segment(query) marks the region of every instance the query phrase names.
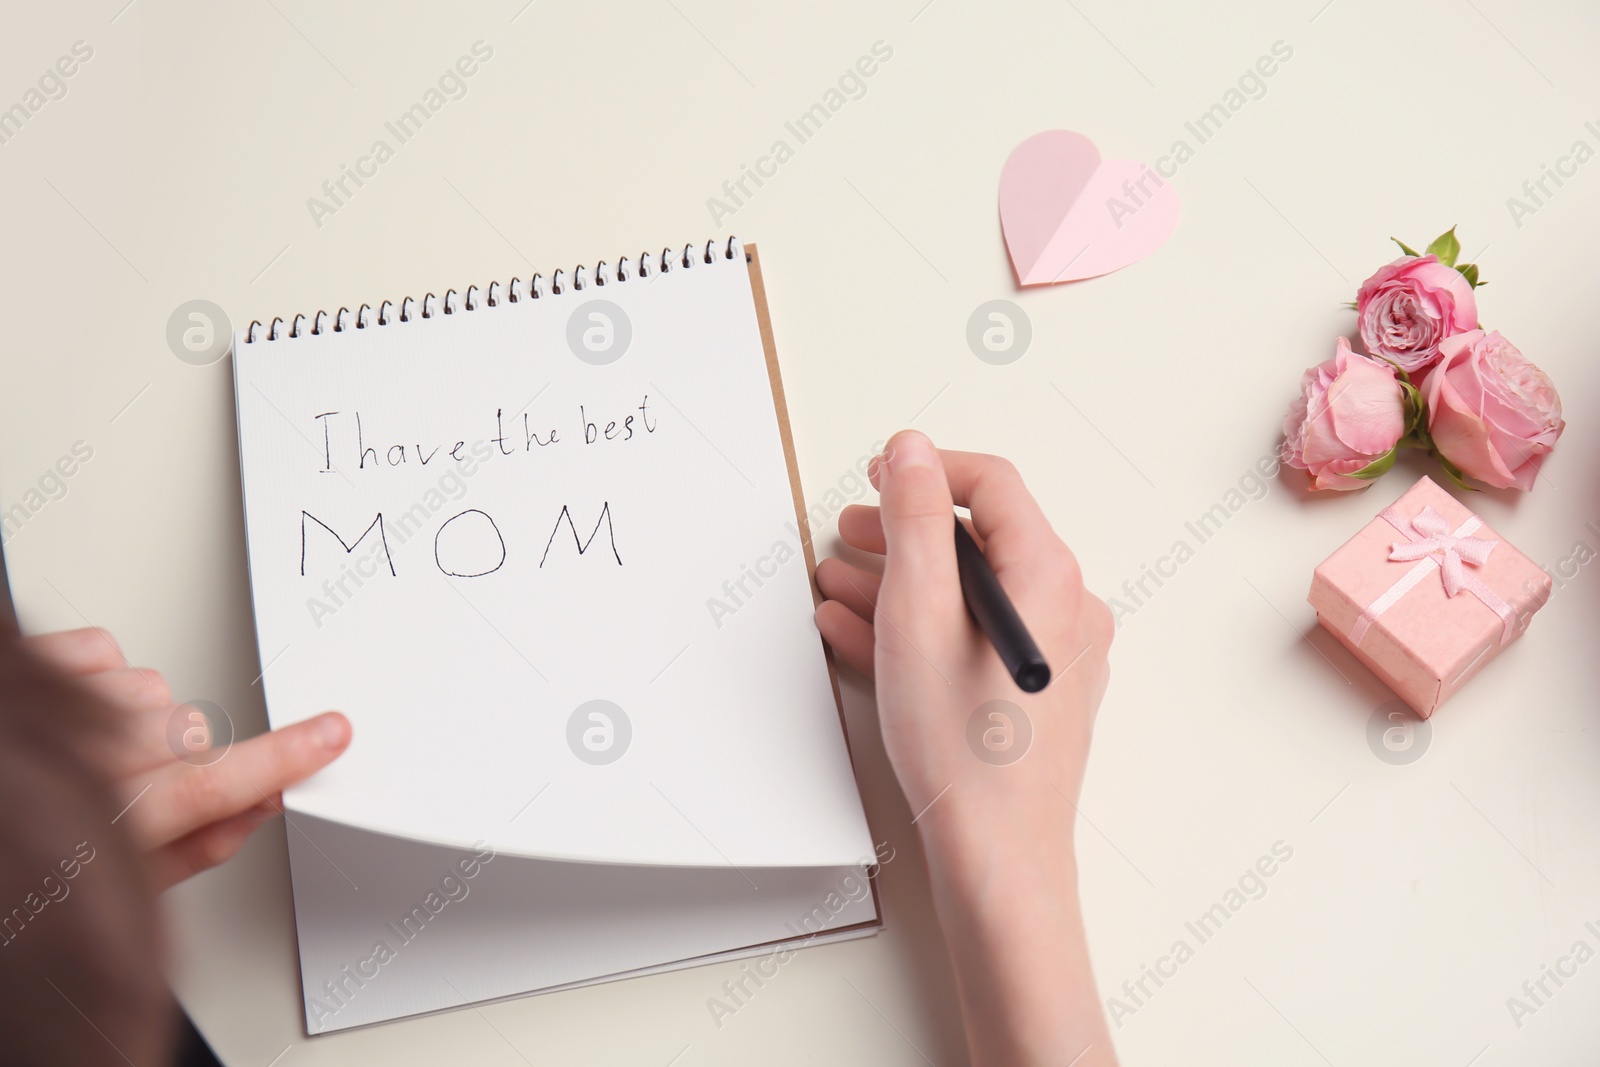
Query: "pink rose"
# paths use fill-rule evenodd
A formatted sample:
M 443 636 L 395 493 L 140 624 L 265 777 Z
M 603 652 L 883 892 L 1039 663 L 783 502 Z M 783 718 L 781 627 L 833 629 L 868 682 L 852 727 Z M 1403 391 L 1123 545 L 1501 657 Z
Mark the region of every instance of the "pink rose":
M 1383 267 L 1361 285 L 1356 301 L 1360 336 L 1371 353 L 1392 362 L 1408 373 L 1424 369 L 1437 360 L 1440 343 L 1447 337 L 1477 327 L 1477 310 L 1472 286 L 1459 271 L 1440 262 L 1435 255 L 1405 256 Z
M 1428 411 L 1428 431 L 1437 452 L 1463 472 L 1494 487 L 1531 490 L 1544 456 L 1551 452 L 1564 427 L 1559 396 L 1549 377 L 1499 334 L 1476 329 L 1444 340 L 1439 361 L 1420 384 Z
M 1395 448 L 1406 429 L 1407 414 L 1404 390 L 1392 366 L 1353 352 L 1345 338 L 1338 338 L 1335 357 L 1305 372 L 1301 396 L 1292 406 L 1284 422 L 1283 462 L 1311 473 L 1313 489 L 1363 489 L 1371 478 L 1383 473 L 1392 462 Z M 1357 474 L 1376 464 L 1363 478 Z

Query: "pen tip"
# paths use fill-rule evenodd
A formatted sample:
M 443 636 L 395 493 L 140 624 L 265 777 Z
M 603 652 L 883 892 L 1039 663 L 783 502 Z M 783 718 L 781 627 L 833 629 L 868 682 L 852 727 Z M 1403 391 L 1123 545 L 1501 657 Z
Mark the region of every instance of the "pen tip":
M 1014 676 L 1017 685 L 1026 693 L 1038 693 L 1048 686 L 1051 680 L 1051 671 L 1047 664 L 1040 661 L 1019 666 Z

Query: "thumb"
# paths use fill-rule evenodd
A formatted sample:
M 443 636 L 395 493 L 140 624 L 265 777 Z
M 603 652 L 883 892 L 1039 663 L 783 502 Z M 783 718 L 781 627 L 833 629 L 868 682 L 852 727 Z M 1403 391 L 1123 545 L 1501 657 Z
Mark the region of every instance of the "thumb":
M 898 627 L 918 626 L 945 621 L 949 609 L 960 606 L 960 594 L 954 543 L 954 506 L 941 457 L 927 436 L 908 429 L 893 436 L 875 472 L 880 494 L 881 518 L 887 550 L 880 605 L 894 616 L 891 621 Z

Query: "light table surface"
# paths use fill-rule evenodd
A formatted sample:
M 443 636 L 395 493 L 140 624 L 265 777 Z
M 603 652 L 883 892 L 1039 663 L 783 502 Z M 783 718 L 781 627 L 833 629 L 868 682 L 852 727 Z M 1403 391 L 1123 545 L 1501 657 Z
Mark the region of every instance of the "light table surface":
M 1532 1014 L 1515 1021 L 1506 1005 L 1600 921 L 1600 739 L 1594 723 L 1600 588 L 1595 480 L 1600 166 L 1575 154 L 1600 148 L 1600 79 L 1591 58 L 1600 12 L 1575 0 L 1396 5 L 1364 0 L 1183 4 L 898 2 L 753 5 L 686 0 L 584 6 L 505 0 L 440 5 L 96 0 L 13 10 L 0 49 L 7 106 L 82 40 L 93 53 L 0 149 L 7 232 L 0 264 L 0 500 L 7 509 L 47 482 L 6 548 L 23 617 L 32 629 L 104 624 L 184 697 L 221 703 L 248 734 L 264 726 L 244 555 L 229 361 L 190 366 L 167 348 L 167 318 L 186 300 L 214 300 L 239 322 L 436 292 L 733 233 L 760 246 L 807 498 L 818 502 L 877 440 L 910 423 L 944 444 L 1012 456 L 1083 563 L 1091 589 L 1126 602 L 1077 826 L 1085 908 L 1101 995 L 1125 1000 L 1114 1035 L 1126 1064 L 1584 1064 L 1600 1046 L 1600 963 L 1586 963 Z M 1454 223 L 1487 277 L 1481 312 L 1558 381 L 1570 427 L 1533 494 L 1476 494 L 1472 506 L 1536 560 L 1567 575 L 1529 633 L 1437 715 L 1421 759 L 1385 762 L 1368 743 L 1369 720 L 1392 696 L 1322 632 L 1304 600 L 1313 566 L 1428 468 L 1404 463 L 1368 493 L 1309 501 L 1286 480 L 1257 478 L 1303 367 L 1329 357 L 1359 281 L 1394 254 L 1388 235 L 1420 243 Z M 888 929 L 878 938 L 806 951 L 721 1028 L 705 1006 L 735 966 L 702 968 L 311 1039 L 303 1034 L 282 824 L 258 836 L 238 859 L 167 894 L 178 995 L 223 1059 L 235 1067 L 368 1063 L 963 1063 L 965 1046 L 908 811 L 886 764 L 868 690 L 852 679 L 846 709 L 871 821 L 899 852 L 883 873 Z M 1015 143 L 1056 126 L 1088 133 L 1108 157 L 1175 161 L 1184 219 L 1167 247 L 1123 273 L 1072 286 L 1016 291 L 995 217 L 998 169 Z M 1008 366 L 979 361 L 965 340 L 970 313 L 993 298 L 1016 301 L 1031 322 L 1030 350 Z M 402 143 L 387 130 L 480 40 L 493 53 Z M 1570 174 L 1528 214 L 1507 206 L 1550 166 Z M 1188 927 L 1236 889 L 1243 902 L 1202 942 Z M 787 125 L 835 91 L 840 105 L 802 142 Z M 1188 124 L 1233 98 L 1241 104 L 1202 142 Z M 1240 81 L 1279 41 L 1293 52 L 1268 79 Z M 45 475 L 81 441 L 93 454 L 59 485 Z M 1187 524 L 1220 503 L 1229 517 L 1202 543 Z M 858 83 L 839 80 L 877 45 L 893 53 Z M 319 211 L 347 166 L 368 176 Z M 769 175 L 729 200 L 747 166 Z M 1277 850 L 1270 878 L 1245 875 Z

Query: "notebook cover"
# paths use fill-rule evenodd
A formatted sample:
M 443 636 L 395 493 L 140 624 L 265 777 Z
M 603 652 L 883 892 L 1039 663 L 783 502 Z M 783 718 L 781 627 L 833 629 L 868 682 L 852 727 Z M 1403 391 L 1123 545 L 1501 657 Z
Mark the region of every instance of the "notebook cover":
M 787 409 L 757 245 L 752 243 L 744 246 L 769 379 L 793 497 L 797 526 L 801 533 L 802 545 L 814 602 L 818 606 L 823 600 L 815 579 L 816 559 Z M 856 766 L 845 718 L 836 660 L 832 649 L 823 641 L 824 651 L 840 725 L 854 770 Z M 877 920 L 842 929 L 883 927 L 883 910 L 876 877 L 870 880 Z

